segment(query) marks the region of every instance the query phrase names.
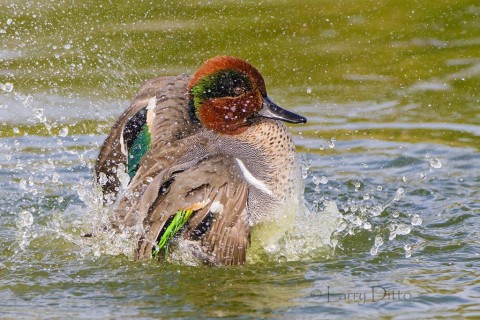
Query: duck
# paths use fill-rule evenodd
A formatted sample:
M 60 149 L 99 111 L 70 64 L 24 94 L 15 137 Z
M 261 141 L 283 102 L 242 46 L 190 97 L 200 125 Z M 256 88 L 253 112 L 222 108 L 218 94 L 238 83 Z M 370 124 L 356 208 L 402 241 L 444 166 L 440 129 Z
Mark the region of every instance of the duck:
M 217 56 L 204 62 L 192 76 L 185 75 L 153 78 L 144 84 L 129 106 L 116 121 L 101 148 L 95 167 L 96 180 L 102 191 L 104 203 L 114 206 L 111 228 L 120 233 L 127 229 L 134 230 L 132 237 L 135 243 L 134 256 L 136 260 L 154 259 L 160 261 L 174 261 L 189 264 L 224 265 L 241 265 L 246 263 L 252 232 L 257 225 L 278 220 L 288 202 L 298 198 L 299 169 L 292 136 L 284 123 L 302 124 L 308 120 L 304 117 L 280 107 L 268 97 L 265 82 L 259 71 L 244 59 L 228 56 Z M 122 183 L 127 185 L 122 191 Z

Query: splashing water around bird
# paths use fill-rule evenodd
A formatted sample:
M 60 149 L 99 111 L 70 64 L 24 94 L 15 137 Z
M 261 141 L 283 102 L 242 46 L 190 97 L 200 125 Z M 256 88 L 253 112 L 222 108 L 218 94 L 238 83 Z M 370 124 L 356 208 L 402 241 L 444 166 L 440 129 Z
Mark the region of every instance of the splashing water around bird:
M 332 234 L 338 229 L 342 218 L 334 201 L 325 201 L 323 209 L 314 208 L 304 199 L 302 190 L 297 201 L 291 202 L 291 207 L 284 211 L 285 215 L 276 218 L 275 223 L 265 223 L 255 228 L 252 232 L 252 247 L 248 250 L 247 259 L 248 263 L 258 263 L 298 261 L 307 261 L 317 259 L 323 259 L 331 257 L 334 253 L 336 242 L 331 239 Z M 102 204 L 102 194 L 99 186 L 95 186 L 92 181 L 82 181 L 77 190 L 78 195 L 85 205 L 84 210 L 85 214 L 83 232 L 93 236 L 85 237 L 76 236 L 74 241 L 82 248 L 82 254 L 92 253 L 96 256 L 107 254 L 116 255 L 120 253 L 132 259 L 136 244 L 134 235 L 139 233 L 138 227 L 123 227 L 120 233 L 116 233 L 108 227 L 112 218 L 113 212 L 111 206 Z M 123 182 L 120 193 L 127 192 L 129 177 L 120 167 L 117 171 L 119 180 Z M 175 256 L 169 261 L 190 261 L 185 257 Z M 180 243 L 179 245 L 189 245 Z
M 361 180 L 351 183 L 356 191 L 345 199 L 329 199 L 321 194 L 330 189 L 336 180 L 327 178 L 324 174 L 312 175 L 312 160 L 305 157 L 301 159 L 301 175 L 306 183 L 310 176 L 314 189 L 314 197 L 301 187 L 296 207 L 289 208 L 290 215 L 280 218 L 278 225 L 261 225 L 252 233 L 252 239 L 263 239 L 262 234 L 269 234 L 270 242 L 257 242 L 262 245 L 253 245 L 248 254 L 248 262 L 315 260 L 327 258 L 343 250 L 349 239 L 364 231 L 372 236 L 361 241 L 372 241 L 372 254 L 378 254 L 386 241 L 393 242 L 400 236 L 406 237 L 411 229 L 422 224 L 422 220 L 419 214 L 415 214 L 407 221 L 401 218 L 398 211 L 387 212 L 390 206 L 402 200 L 405 195 L 404 188 L 398 188 L 390 200 L 383 202 L 375 200 L 375 191 L 383 194 L 389 189 L 379 186 L 374 187 L 374 191 L 364 194 L 359 201 L 355 197 L 357 192 L 366 186 Z M 113 213 L 111 208 L 103 206 L 99 187 L 87 178 L 83 180 L 75 187 L 78 198 L 82 201 L 83 207 L 77 204 L 67 207 L 64 214 L 57 212 L 52 216 L 47 228 L 78 247 L 76 253 L 82 256 L 89 255 L 100 256 L 104 254 L 115 255 L 121 254 L 132 258 L 135 247 L 134 234 L 139 234 L 138 226 L 133 228 L 125 227 L 117 235 L 109 227 Z M 33 110 L 33 121 L 44 126 L 50 134 L 58 131 L 57 145 L 60 152 L 71 153 L 77 155 L 81 165 L 87 167 L 89 163 L 82 152 L 71 152 L 66 142 L 69 138 L 68 126 L 58 127 L 55 122 L 48 119 L 40 108 L 31 106 Z M 27 248 L 31 240 L 47 230 L 38 230 L 34 220 L 30 226 L 22 222 L 18 229 L 17 243 L 20 251 Z M 125 169 L 120 167 L 116 174 L 121 184 L 121 192 L 125 192 L 130 179 Z M 26 179 L 22 179 L 19 186 L 29 192 L 38 193 L 40 189 Z M 64 182 L 61 174 L 55 171 L 50 174 L 49 180 L 60 185 Z M 410 245 L 404 256 L 411 256 L 414 249 Z M 13 132 L 21 135 L 24 128 L 14 127 Z M 26 106 L 30 106 L 31 99 L 27 97 L 22 101 Z M 47 165 L 55 169 L 54 161 L 48 160 Z M 58 197 L 58 204 L 65 203 L 63 197 Z M 381 237 L 384 242 L 375 241 L 376 237 Z M 22 217 L 19 221 L 31 221 Z M 90 233 L 93 237 L 82 237 Z M 68 217 L 80 216 L 81 219 Z

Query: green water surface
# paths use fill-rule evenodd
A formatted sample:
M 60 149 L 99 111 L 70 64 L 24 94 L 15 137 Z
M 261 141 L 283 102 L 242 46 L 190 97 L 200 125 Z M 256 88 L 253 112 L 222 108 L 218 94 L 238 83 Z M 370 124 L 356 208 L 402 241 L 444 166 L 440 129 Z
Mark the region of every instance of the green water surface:
M 406 319 L 480 317 L 480 222 L 480 3 L 476 1 L 366 1 L 281 0 L 251 1 L 8 1 L 0 0 L 0 319 L 71 318 L 105 319 L 156 318 L 297 318 L 301 319 L 362 318 Z M 99 208 L 89 192 L 95 158 L 109 128 L 144 81 L 155 76 L 191 73 L 205 60 L 221 53 L 245 58 L 261 71 L 270 97 L 280 105 L 307 116 L 308 124 L 291 127 L 304 166 L 305 198 L 314 213 L 321 215 L 325 199 L 336 202 L 347 227 L 331 236 L 336 243 L 335 254 L 292 261 L 281 259 L 263 264 L 226 268 L 193 267 L 135 262 L 121 254 L 105 251 L 101 246 L 81 244 L 80 234 L 91 225 L 84 218 Z M 392 238 L 392 231 L 399 227 L 410 229 Z M 379 214 L 372 214 L 376 207 L 390 204 Z M 401 188 L 405 196 L 390 203 Z

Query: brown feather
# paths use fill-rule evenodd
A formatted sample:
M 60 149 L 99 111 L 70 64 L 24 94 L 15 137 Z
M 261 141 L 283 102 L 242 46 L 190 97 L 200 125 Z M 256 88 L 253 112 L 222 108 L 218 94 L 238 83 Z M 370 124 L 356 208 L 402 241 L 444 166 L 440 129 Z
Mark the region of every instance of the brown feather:
M 220 70 L 227 69 L 234 69 L 248 75 L 254 85 L 254 90 L 259 90 L 262 96 L 266 96 L 265 82 L 259 71 L 250 64 L 244 60 L 235 57 L 227 56 L 217 56 L 206 61 L 193 75 L 188 87 L 188 92 L 199 80 L 207 75 L 212 74 Z
M 114 200 L 118 192 L 120 184 L 116 171 L 120 164 L 126 165 L 127 160 L 126 155 L 122 153 L 120 139 L 126 122 L 137 113 L 148 105 L 149 101 L 155 96 L 157 100 L 154 121 L 151 130 L 151 139 L 154 145 L 151 147 L 159 147 L 191 135 L 199 129 L 201 125 L 191 123 L 187 108 L 186 94 L 187 90 L 188 76 L 182 74 L 181 76 L 161 77 L 155 78 L 148 81 L 141 87 L 140 91 L 134 98 L 130 106 L 122 114 L 113 126 L 110 132 L 101 148 L 95 167 L 96 179 L 100 183 L 100 174 L 104 173 L 107 178 L 106 183 L 101 184 L 104 195 L 104 199 L 106 202 Z
M 200 252 L 193 252 L 202 263 L 227 265 L 234 264 L 244 264 L 249 236 L 249 229 L 246 215 L 247 187 L 235 166 L 232 158 L 223 156 L 214 156 L 200 161 L 181 171 L 169 169 L 158 175 L 164 184 L 169 181 L 168 187 L 163 192 L 158 192 L 161 188 L 156 181 L 152 181 L 142 197 L 135 202 L 152 204 L 146 211 L 145 208 L 139 209 L 146 215 L 143 222 L 146 232 L 140 239 L 136 256 L 136 259 L 149 258 L 154 244 L 165 224 L 177 211 L 195 206 L 196 211 L 181 234 L 183 239 L 199 242 Z M 223 206 L 222 212 L 213 212 L 209 210 L 216 201 Z M 153 201 L 152 196 L 157 191 L 157 198 Z

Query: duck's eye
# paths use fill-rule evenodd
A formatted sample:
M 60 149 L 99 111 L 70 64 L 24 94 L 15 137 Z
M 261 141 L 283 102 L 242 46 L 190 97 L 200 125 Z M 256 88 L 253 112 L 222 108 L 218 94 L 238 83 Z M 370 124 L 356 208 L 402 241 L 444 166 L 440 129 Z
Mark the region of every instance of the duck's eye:
M 253 86 L 247 75 L 239 71 L 227 69 L 228 70 L 222 70 L 204 77 L 191 89 L 191 94 L 199 100 L 197 101 L 202 101 L 206 99 L 210 99 L 230 97 L 237 97 L 248 92 L 253 90 Z
M 235 95 L 235 96 L 239 96 L 245 93 L 246 92 L 246 88 L 244 87 L 236 87 L 232 89 L 234 90 L 233 91 Z

